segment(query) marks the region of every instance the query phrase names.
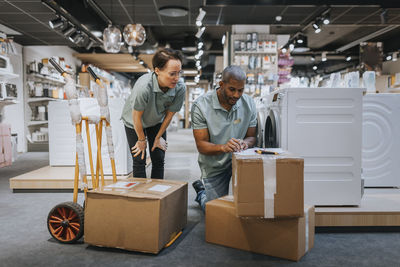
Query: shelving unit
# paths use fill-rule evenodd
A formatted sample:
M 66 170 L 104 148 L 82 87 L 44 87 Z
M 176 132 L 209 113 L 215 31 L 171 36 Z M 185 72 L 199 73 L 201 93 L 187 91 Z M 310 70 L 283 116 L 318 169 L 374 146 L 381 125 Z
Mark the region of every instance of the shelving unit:
M 245 93 L 253 96 L 257 96 L 261 95 L 263 91 L 270 91 L 270 87 L 276 87 L 277 85 L 278 62 L 277 43 L 276 35 L 265 34 L 259 32 L 255 33 L 255 40 L 251 31 L 247 33 L 234 33 L 230 35 L 230 65 L 239 65 L 246 72 L 247 78 L 245 89 Z
M 47 111 L 48 107 L 48 103 L 52 101 L 61 100 L 61 98 L 56 98 L 52 97 L 52 90 L 58 90 L 57 95 L 59 95 L 66 83 L 63 77 L 58 78 L 48 75 L 44 75 L 37 73 L 31 73 L 26 76 L 27 89 L 26 96 L 25 121 L 28 144 L 28 151 L 48 151 L 49 147 L 48 138 L 48 131 L 45 129 L 48 128 Z M 36 94 L 36 89 L 38 85 L 44 89 L 48 89 L 49 96 L 42 96 L 39 89 L 39 94 Z M 42 140 L 35 140 L 40 136 Z M 41 108 L 42 113 L 37 112 Z M 27 86 L 30 82 L 31 86 Z M 32 88 L 32 82 L 33 86 L 34 90 Z

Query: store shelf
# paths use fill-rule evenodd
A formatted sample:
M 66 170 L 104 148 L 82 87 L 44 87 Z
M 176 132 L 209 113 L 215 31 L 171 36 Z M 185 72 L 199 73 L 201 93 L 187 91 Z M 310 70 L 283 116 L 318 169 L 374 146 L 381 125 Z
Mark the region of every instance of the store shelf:
M 3 100 L 0 100 L 0 108 L 7 105 L 17 104 L 20 103 L 16 100 L 12 99 L 7 99 Z
M 29 74 L 28 76 L 29 78 L 33 78 L 39 80 L 43 82 L 53 83 L 63 85 L 67 84 L 65 82 L 65 81 L 54 78 L 47 76 L 34 73 L 36 74 Z
M 29 98 L 27 101 L 27 103 L 39 102 L 48 101 L 52 101 L 59 100 L 59 99 L 47 97 L 31 97 L 33 98 Z
M 0 80 L 7 80 L 5 81 L 10 80 L 16 78 L 20 77 L 19 76 L 18 74 L 10 73 L 12 72 L 7 72 L 3 70 L 0 69 Z
M 241 54 L 245 55 L 254 54 L 272 55 L 277 55 L 277 53 L 275 52 L 271 52 L 255 51 L 234 51 L 234 53 L 239 55 Z
M 44 121 L 32 121 L 28 122 L 28 126 L 32 126 L 37 125 L 46 124 L 49 122 L 46 120 Z

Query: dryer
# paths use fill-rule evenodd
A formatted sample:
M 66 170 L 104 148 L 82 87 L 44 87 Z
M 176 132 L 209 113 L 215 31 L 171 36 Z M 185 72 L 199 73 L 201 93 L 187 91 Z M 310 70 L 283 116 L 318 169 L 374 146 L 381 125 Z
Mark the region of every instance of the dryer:
M 262 97 L 257 98 L 253 101 L 255 101 L 257 113 L 257 124 L 256 128 L 257 134 L 257 139 L 256 146 L 259 147 L 264 147 L 264 137 L 265 121 L 268 113 L 268 109 L 270 100 L 269 101 L 269 96 L 264 96 Z
M 315 205 L 333 206 L 340 205 L 359 205 L 361 200 L 361 154 L 362 102 L 363 88 L 288 88 L 274 92 L 270 109 L 265 125 L 265 141 L 266 147 L 280 147 L 304 158 L 304 177 L 305 203 Z
M 362 174 L 366 187 L 400 187 L 400 98 L 400 94 L 385 93 L 381 94 L 366 94 L 363 98 L 363 122 L 362 153 Z

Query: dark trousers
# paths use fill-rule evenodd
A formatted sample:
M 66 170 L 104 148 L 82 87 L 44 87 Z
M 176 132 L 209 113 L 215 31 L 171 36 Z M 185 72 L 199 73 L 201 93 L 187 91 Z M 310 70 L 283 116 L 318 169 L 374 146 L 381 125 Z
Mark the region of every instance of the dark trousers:
M 156 136 L 160 129 L 161 123 L 157 124 L 157 125 L 143 129 L 144 133 L 147 138 L 148 142 L 148 147 L 150 152 L 150 156 L 152 163 L 152 167 L 151 178 L 160 179 L 164 179 L 164 165 L 165 151 L 157 147 L 154 151 L 151 151 Z M 133 165 L 133 177 L 146 178 L 146 151 L 143 161 L 141 158 L 141 154 L 135 157 L 132 153 Z M 138 139 L 137 135 L 135 130 L 125 126 L 125 129 L 128 142 L 131 152 L 131 148 L 134 147 Z M 166 141 L 166 132 L 162 136 Z

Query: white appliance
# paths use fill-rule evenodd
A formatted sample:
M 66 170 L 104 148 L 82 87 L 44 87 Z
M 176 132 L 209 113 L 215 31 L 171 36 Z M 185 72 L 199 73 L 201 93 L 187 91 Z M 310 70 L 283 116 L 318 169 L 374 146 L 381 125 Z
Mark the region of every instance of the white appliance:
M 76 141 L 75 127 L 72 125 L 67 101 L 51 101 L 48 106 L 49 122 L 49 158 L 51 166 L 75 166 L 75 155 Z M 116 170 L 117 175 L 124 175 L 129 174 L 132 170 L 132 159 L 126 137 L 124 125 L 120 119 L 124 104 L 124 100 L 120 98 L 109 98 L 109 102 L 110 115 L 114 147 Z M 80 108 L 84 116 L 93 115 L 99 115 L 100 111 L 96 99 L 92 98 L 80 98 Z M 111 163 L 109 158 L 105 130 L 103 127 L 102 142 L 102 148 L 101 146 L 103 169 L 105 175 L 112 175 Z M 92 152 L 94 168 L 96 168 L 96 156 L 97 151 L 96 136 L 93 124 L 90 128 L 90 136 L 92 147 Z M 88 151 L 87 146 L 86 127 L 82 126 L 82 136 L 85 146 L 85 152 L 86 172 L 90 175 L 90 168 Z
M 255 99 L 256 108 L 257 112 L 257 139 L 256 146 L 259 147 L 263 147 L 264 145 L 264 136 L 265 122 L 267 114 L 268 108 L 268 98 L 266 97 L 260 97 Z
M 384 94 L 366 94 L 363 98 L 363 123 L 362 154 L 362 174 L 366 187 L 400 187 L 400 94 L 382 93 Z
M 269 114 L 265 124 L 265 147 L 280 147 L 303 157 L 305 161 L 304 171 L 305 203 L 315 205 L 328 206 L 359 205 L 361 200 L 361 154 L 362 102 L 363 88 L 288 88 L 275 91 L 272 95 Z

